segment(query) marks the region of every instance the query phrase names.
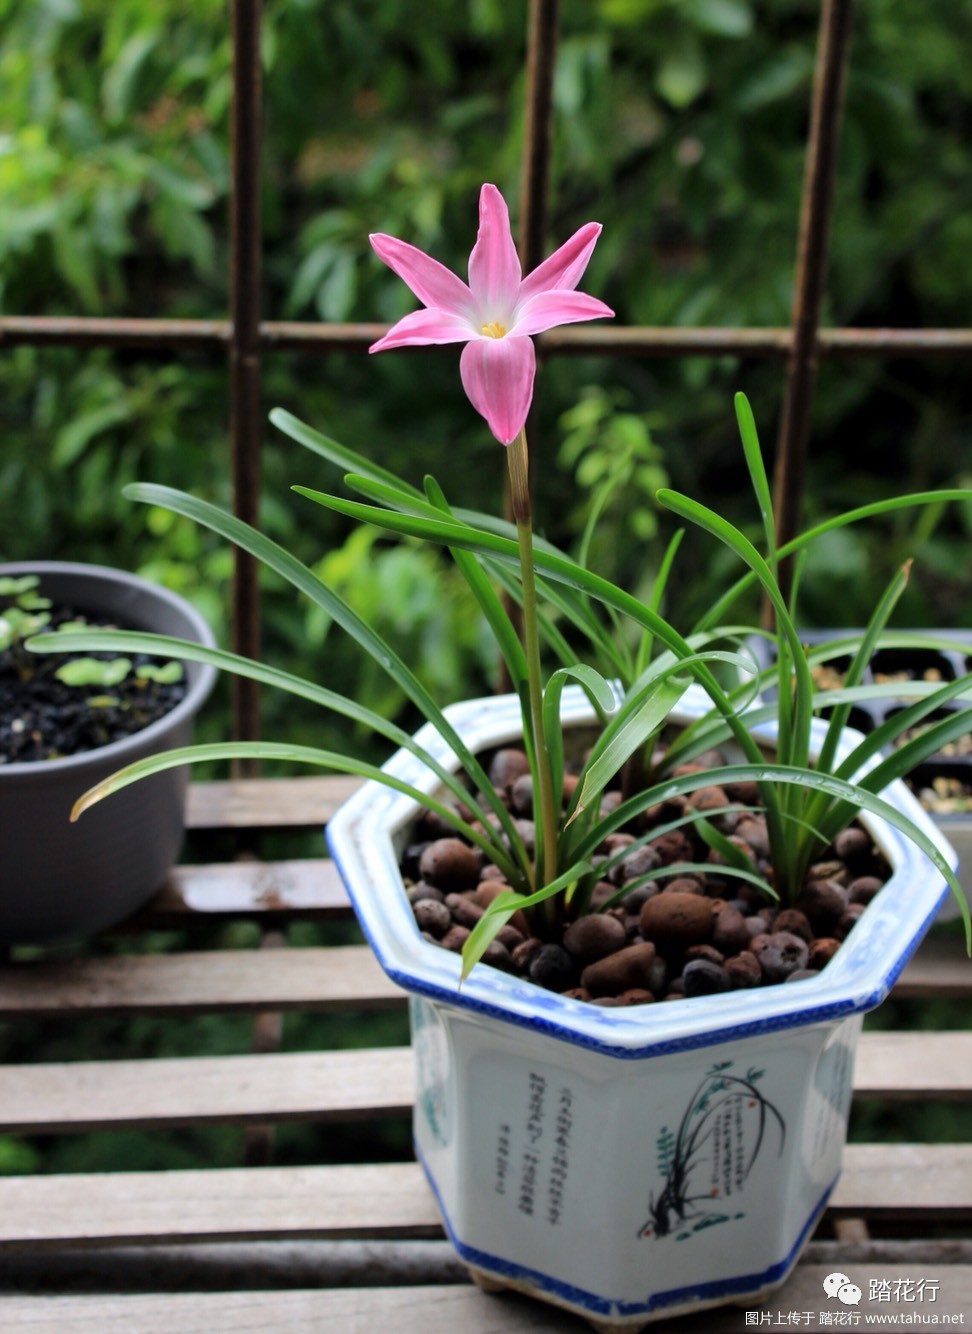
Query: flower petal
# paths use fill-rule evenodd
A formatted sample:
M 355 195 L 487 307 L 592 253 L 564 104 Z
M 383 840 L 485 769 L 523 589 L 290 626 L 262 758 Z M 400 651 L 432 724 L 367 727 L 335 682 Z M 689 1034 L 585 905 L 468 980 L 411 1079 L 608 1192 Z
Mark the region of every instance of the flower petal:
M 511 233 L 508 209 L 502 195 L 494 185 L 484 184 L 481 190 L 479 206 L 479 231 L 469 259 L 469 284 L 475 301 L 480 322 L 496 321 L 507 325 L 517 299 L 521 276 L 521 267 Z
M 376 254 L 398 275 L 425 306 L 472 319 L 474 305 L 469 288 L 456 274 L 418 248 L 387 234 L 379 233 L 370 235 L 369 239 Z
M 523 302 L 542 291 L 554 289 L 575 289 L 584 273 L 602 228 L 600 223 L 590 222 L 581 227 L 574 235 L 527 275 L 520 288 L 519 299 Z
M 502 338 L 477 338 L 466 344 L 460 360 L 460 372 L 464 389 L 474 407 L 486 420 L 492 432 L 503 445 L 510 445 L 525 424 L 532 397 L 536 365 L 534 348 L 531 339 L 507 336 Z
M 611 317 L 615 313 L 605 303 L 590 295 L 569 290 L 551 290 L 538 293 L 519 307 L 511 331 L 518 336 L 536 334 L 558 325 L 598 318 Z
M 467 318 L 436 308 L 423 308 L 406 315 L 390 328 L 380 339 L 370 346 L 369 353 L 403 346 L 442 344 L 467 341 L 476 336 Z

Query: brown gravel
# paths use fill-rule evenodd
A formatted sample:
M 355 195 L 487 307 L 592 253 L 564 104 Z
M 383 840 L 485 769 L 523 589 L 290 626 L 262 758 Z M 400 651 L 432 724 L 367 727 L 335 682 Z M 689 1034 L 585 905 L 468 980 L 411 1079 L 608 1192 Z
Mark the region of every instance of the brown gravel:
M 591 914 L 567 923 L 560 939 L 541 939 L 523 912 L 517 913 L 489 948 L 483 962 L 563 994 L 597 1005 L 624 1006 L 674 1000 L 799 980 L 824 968 L 886 878 L 889 870 L 864 829 L 849 826 L 808 874 L 806 885 L 792 907 L 781 906 L 741 881 L 726 875 L 690 826 L 651 839 L 647 824 L 610 835 L 597 854 L 607 858 L 631 847 L 594 888 Z M 437 822 L 420 820 L 403 866 L 416 922 L 426 938 L 457 953 L 491 900 L 508 886 L 477 850 L 444 831 Z M 729 803 L 755 804 L 750 784 L 703 788 L 694 799 L 755 862 L 761 873 L 771 878 L 765 822 L 758 814 L 718 813 Z M 533 827 L 524 817 L 533 805 L 523 753 L 507 746 L 491 758 L 486 769 L 526 833 Z M 678 862 L 708 862 L 712 868 L 704 874 L 665 876 L 664 869 Z M 667 804 L 653 813 L 657 824 L 673 818 Z

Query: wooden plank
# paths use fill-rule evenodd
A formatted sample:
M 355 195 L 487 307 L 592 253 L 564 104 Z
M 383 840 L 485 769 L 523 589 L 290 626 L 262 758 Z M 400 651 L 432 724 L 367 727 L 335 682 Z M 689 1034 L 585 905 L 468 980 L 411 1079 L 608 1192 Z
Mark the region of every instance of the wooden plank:
M 442 1228 L 434 1200 L 420 1167 L 415 1162 L 372 1165 L 173 1171 L 0 1178 L 0 1250 L 62 1246 L 168 1244 L 207 1240 L 228 1241 L 305 1238 L 406 1238 L 442 1236 Z
M 0 1249 L 0 1293 L 50 1295 L 247 1290 L 275 1288 L 377 1287 L 458 1283 L 467 1281 L 466 1269 L 445 1238 L 377 1238 L 367 1239 L 273 1239 L 250 1241 L 194 1241 L 174 1244 L 46 1246 Z M 801 1263 L 826 1266 L 825 1273 L 866 1264 L 884 1266 L 886 1273 L 904 1272 L 919 1264 L 940 1269 L 972 1262 L 972 1240 L 908 1240 L 870 1239 L 856 1242 L 829 1240 L 809 1242 Z
M 486 1294 L 467 1284 L 443 1284 L 434 1286 L 361 1288 L 75 1297 L 8 1297 L 0 1299 L 4 1330 L 34 1334 L 107 1334 L 136 1331 L 140 1334 L 242 1334 L 316 1334 L 333 1328 L 344 1334 L 369 1334 L 392 1327 L 399 1334 L 538 1334 L 581 1334 L 590 1326 L 580 1318 L 513 1293 Z M 884 1265 L 853 1266 L 852 1280 L 863 1290 L 862 1303 L 852 1312 L 893 1317 L 915 1326 L 922 1316 L 937 1315 L 936 1328 L 948 1315 L 960 1328 L 972 1304 L 972 1265 L 929 1266 L 923 1264 L 891 1273 Z M 824 1266 L 802 1263 L 785 1283 L 760 1303 L 745 1303 L 748 1309 L 768 1315 L 764 1325 L 793 1328 L 788 1313 L 799 1313 L 798 1329 L 830 1328 L 829 1315 L 848 1311 L 822 1287 L 830 1271 Z M 737 1334 L 744 1325 L 743 1312 L 732 1303 L 678 1319 L 678 1334 Z M 885 1302 L 870 1298 L 871 1284 L 881 1285 L 897 1277 L 936 1285 L 936 1302 L 898 1299 Z M 676 1325 L 664 1320 L 656 1328 L 673 1332 Z M 825 1312 L 825 1326 L 818 1323 L 820 1312 Z M 811 1312 L 809 1325 L 802 1317 Z
M 913 1099 L 964 1100 L 972 1096 L 972 1031 L 883 1031 L 864 1033 L 859 1044 L 854 1077 L 854 1097 L 896 1100 Z
M 420 1167 L 414 1162 L 373 1165 L 203 1170 L 0 1178 L 0 1251 L 45 1248 L 296 1239 L 409 1238 L 441 1236 L 438 1211 Z M 934 1220 L 937 1224 L 967 1222 L 972 1216 L 972 1145 L 851 1145 L 847 1147 L 844 1170 L 830 1205 L 836 1215 Z
M 338 948 L 271 948 L 256 950 L 199 951 L 194 953 L 81 958 L 65 961 L 0 964 L 0 1019 L 89 1015 L 188 1014 L 201 1012 L 316 1011 L 403 1007 L 406 994 L 387 979 L 367 946 L 347 946 Z
M 362 784 L 360 779 L 343 775 L 315 775 L 295 778 L 249 779 L 192 783 L 189 787 L 186 806 L 186 822 L 189 829 L 262 829 L 286 827 L 323 828 L 336 810 Z
M 894 988 L 894 995 L 899 998 L 927 996 L 968 999 L 972 994 L 972 964 L 966 952 L 963 940 L 957 935 L 933 935 L 925 940 L 914 957 L 906 967 Z
M 384 976 L 367 946 L 349 946 L 338 948 L 269 949 L 260 953 L 244 950 L 81 958 L 67 961 L 33 961 L 0 965 L 0 1019 L 112 1014 L 120 1015 L 266 1010 L 287 1011 L 393 1007 L 404 1003 L 405 995 Z M 972 968 L 956 939 L 928 941 L 896 987 L 896 995 L 966 997 L 972 994 Z
M 0 1069 L 0 1132 L 55 1133 L 126 1127 L 174 1126 L 216 1121 L 235 1123 L 337 1119 L 404 1114 L 410 1107 L 413 1083 L 410 1053 L 404 1047 L 303 1053 L 271 1053 L 249 1056 L 200 1057 L 5 1066 Z M 858 1098 L 909 1099 L 967 1099 L 972 1093 L 972 1031 L 935 1033 L 870 1033 L 861 1038 L 853 1088 Z
M 553 1334 L 581 1334 L 590 1328 L 577 1318 L 515 1295 L 488 1297 L 467 1283 L 418 1287 L 144 1295 L 101 1297 L 0 1298 L 0 1316 L 5 1334 L 167 1334 L 299 1334 L 321 1334 L 329 1329 L 344 1334 L 371 1334 L 392 1328 L 397 1334 Z
M 0 1068 L 0 1132 L 58 1133 L 127 1127 L 181 1126 L 215 1121 L 242 1124 L 303 1120 L 332 1120 L 403 1115 L 411 1111 L 413 1084 L 411 1053 L 403 1047 L 310 1053 L 269 1053 L 251 1056 L 197 1057 L 13 1066 Z
M 247 861 L 177 867 L 139 918 L 137 925 L 152 929 L 154 918 L 185 918 L 187 914 L 232 915 L 264 915 L 300 913 L 303 918 L 350 917 L 350 902 L 334 863 L 324 858 L 265 862 Z
M 846 1146 L 843 1170 L 830 1202 L 830 1209 L 842 1217 L 863 1216 L 873 1220 L 883 1215 L 897 1220 L 922 1219 L 943 1223 L 972 1218 L 972 1144 L 854 1144 Z
M 379 1286 L 465 1282 L 468 1274 L 447 1240 L 443 1236 L 398 1238 L 282 1239 L 225 1242 L 194 1241 L 165 1244 L 0 1248 L 0 1293 L 48 1295 L 238 1290 L 276 1288 Z M 964 1258 L 972 1261 L 972 1244 Z
M 825 1330 L 840 1326 L 837 1320 L 825 1317 L 850 1313 L 861 1314 L 860 1328 L 870 1324 L 866 1317 L 895 1317 L 908 1328 L 932 1329 L 931 1318 L 937 1317 L 934 1327 L 939 1329 L 944 1316 L 954 1317 L 957 1328 L 964 1325 L 972 1305 L 972 1265 L 912 1264 L 905 1262 L 898 1265 L 855 1265 L 842 1269 L 863 1292 L 860 1305 L 848 1307 L 828 1295 L 822 1284 L 832 1270 L 820 1265 L 801 1263 L 782 1286 L 758 1303 L 745 1302 L 746 1308 L 768 1314 L 769 1320 L 755 1328 L 777 1327 L 786 1329 Z M 743 1313 L 730 1305 L 680 1319 L 677 1325 L 678 1334 L 739 1334 L 745 1326 Z M 881 1285 L 897 1278 L 911 1281 L 911 1287 L 903 1286 L 899 1291 L 912 1293 L 911 1300 L 897 1294 L 889 1302 L 871 1298 L 871 1284 Z M 928 1294 L 921 1303 L 915 1298 L 916 1286 L 923 1279 L 936 1294 L 933 1302 Z M 803 1319 L 806 1312 L 811 1312 L 812 1322 L 808 1325 Z M 790 1321 L 790 1312 L 800 1316 L 796 1323 Z M 671 1325 L 669 1334 L 673 1334 L 677 1326 Z M 825 1313 L 823 1322 L 819 1321 L 820 1313 Z

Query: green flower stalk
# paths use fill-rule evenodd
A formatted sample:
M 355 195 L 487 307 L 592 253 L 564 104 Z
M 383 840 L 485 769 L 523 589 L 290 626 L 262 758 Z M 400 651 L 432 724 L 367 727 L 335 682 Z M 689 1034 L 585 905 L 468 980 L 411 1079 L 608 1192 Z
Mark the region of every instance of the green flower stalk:
M 528 473 L 528 454 L 525 430 L 521 429 L 508 451 L 511 506 L 516 527 L 520 558 L 520 572 L 522 596 L 522 636 L 527 668 L 529 708 L 536 784 L 535 808 L 540 813 L 537 880 L 546 885 L 556 878 L 558 825 L 551 760 L 547 748 L 542 725 L 543 690 L 538 623 L 538 607 L 533 555 L 532 511 Z

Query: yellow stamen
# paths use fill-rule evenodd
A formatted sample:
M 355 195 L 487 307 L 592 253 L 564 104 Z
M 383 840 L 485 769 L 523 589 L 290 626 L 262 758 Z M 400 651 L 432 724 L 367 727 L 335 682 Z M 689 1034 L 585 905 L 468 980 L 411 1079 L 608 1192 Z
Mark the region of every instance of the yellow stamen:
M 501 338 L 506 334 L 507 330 L 503 325 L 494 321 L 487 323 L 483 323 L 481 327 L 481 331 L 488 336 L 492 338 Z

